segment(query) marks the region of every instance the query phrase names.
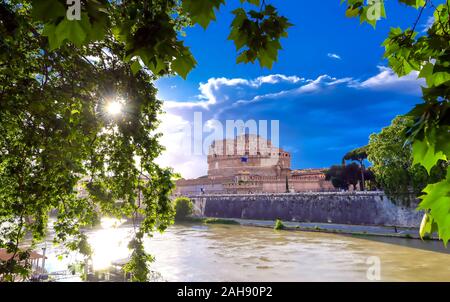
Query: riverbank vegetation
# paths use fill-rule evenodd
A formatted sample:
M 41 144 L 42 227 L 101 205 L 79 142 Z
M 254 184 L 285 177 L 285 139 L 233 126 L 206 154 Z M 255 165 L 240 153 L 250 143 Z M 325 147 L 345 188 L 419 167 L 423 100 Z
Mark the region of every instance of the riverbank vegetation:
M 173 204 L 175 212 L 175 222 L 183 223 L 184 222 L 194 223 L 213 224 L 221 224 L 236 225 L 240 224 L 236 221 L 231 219 L 227 219 L 202 217 L 198 217 L 192 216 L 193 212 L 193 203 L 191 199 L 187 197 L 178 197 L 174 199 Z
M 232 219 L 215 218 L 195 217 L 189 216 L 191 217 L 185 217 L 187 218 L 182 221 L 179 222 L 186 223 L 192 223 L 211 224 L 232 225 L 239 225 L 241 224 L 237 221 Z
M 178 197 L 173 201 L 173 205 L 175 213 L 175 221 L 184 221 L 188 219 L 191 214 L 192 216 L 193 209 L 193 205 L 191 200 L 187 197 Z
M 278 218 L 275 222 L 274 227 L 275 230 L 284 230 L 286 228 L 282 221 L 279 219 Z
M 391 125 L 382 129 L 381 133 L 375 133 L 370 136 L 369 143 L 367 147 L 368 159 L 372 165 L 371 168 L 375 175 L 377 182 L 391 200 L 408 204 L 411 204 L 421 193 L 428 183 L 433 183 L 437 182 L 445 177 L 446 171 L 448 165 L 446 161 L 441 160 L 437 165 L 432 168 L 429 174 L 423 166 L 413 164 L 414 160 L 412 146 L 405 143 L 406 132 L 414 123 L 413 118 L 406 116 L 398 116 L 393 120 Z
M 205 218 L 201 220 L 203 221 L 202 222 L 206 224 L 215 224 L 232 225 L 240 225 L 240 223 L 234 220 L 230 219 L 212 218 Z

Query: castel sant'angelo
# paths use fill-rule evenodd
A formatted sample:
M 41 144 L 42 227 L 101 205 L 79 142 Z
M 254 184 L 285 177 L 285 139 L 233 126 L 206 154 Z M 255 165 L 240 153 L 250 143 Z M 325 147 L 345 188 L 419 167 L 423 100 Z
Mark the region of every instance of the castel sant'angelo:
M 245 134 L 238 136 L 234 139 L 227 139 L 213 142 L 209 149 L 208 158 L 208 175 L 195 179 L 182 179 L 177 181 L 176 195 L 216 194 L 237 194 L 270 193 L 304 192 L 317 191 L 328 191 L 333 189 L 331 182 L 325 180 L 325 176 L 322 169 L 291 170 L 291 154 L 278 147 L 273 146 L 270 141 L 256 135 Z

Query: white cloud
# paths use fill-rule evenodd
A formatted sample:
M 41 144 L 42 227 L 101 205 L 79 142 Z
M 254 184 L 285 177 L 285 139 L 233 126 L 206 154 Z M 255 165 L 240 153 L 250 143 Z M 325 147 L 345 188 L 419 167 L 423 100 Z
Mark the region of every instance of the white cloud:
M 186 102 L 164 101 L 164 109 L 183 108 L 199 108 L 208 109 L 210 106 L 218 104 L 218 100 L 216 96 L 217 91 L 224 87 L 247 86 L 256 89 L 265 84 L 277 84 L 283 82 L 293 84 L 306 80 L 304 78 L 293 76 L 288 76 L 281 74 L 274 74 L 272 75 L 262 76 L 249 80 L 241 78 L 231 78 L 231 79 L 223 77 L 219 78 L 211 78 L 205 83 L 200 83 L 199 88 L 200 94 L 197 96 L 200 101 Z
M 283 90 L 278 92 L 265 94 L 256 96 L 249 100 L 239 100 L 233 105 L 236 106 L 261 101 L 265 99 L 274 99 L 286 96 L 293 95 L 299 95 L 309 93 L 313 93 L 318 92 L 326 88 L 324 87 L 334 86 L 345 83 L 351 83 L 354 79 L 349 77 L 340 79 L 335 78 L 325 74 L 319 76 L 314 80 L 302 80 L 307 83 L 296 88 L 287 90 Z
M 178 115 L 166 113 L 159 116 L 161 123 L 158 128 L 158 132 L 163 134 L 159 141 L 159 143 L 167 149 L 154 161 L 162 167 L 172 167 L 174 171 L 181 174 L 185 178 L 195 178 L 206 174 L 207 168 L 207 161 L 205 155 L 194 155 L 192 151 L 192 138 L 191 123 L 187 120 Z
M 249 82 L 250 85 L 255 87 L 259 87 L 263 84 L 276 84 L 280 82 L 286 82 L 295 84 L 306 79 L 295 76 L 288 76 L 280 74 L 275 74 L 273 75 L 263 76 L 259 77 L 254 80 Z
M 365 88 L 383 91 L 395 91 L 409 94 L 420 95 L 421 91 L 421 86 L 425 86 L 425 82 L 424 79 L 418 79 L 418 72 L 414 71 L 407 75 L 402 77 L 398 77 L 391 68 L 383 66 L 378 66 L 379 70 L 378 74 L 362 82 L 352 82 L 348 87 L 361 88 Z
M 281 82 L 300 85 L 294 88 L 257 95 L 249 99 L 242 98 L 235 101 L 232 99 L 233 103 L 218 109 L 217 112 L 223 112 L 228 108 L 234 107 L 245 104 L 257 102 L 267 99 L 274 99 L 286 96 L 320 92 L 328 87 L 346 84 L 349 88 L 364 89 L 369 89 L 383 91 L 394 91 L 409 94 L 420 95 L 421 87 L 426 83 L 421 79 L 417 79 L 418 73 L 413 72 L 406 76 L 399 78 L 390 68 L 383 66 L 378 66 L 379 73 L 363 81 L 353 79 L 352 77 L 336 78 L 326 74 L 318 76 L 316 79 L 307 79 L 297 76 L 289 76 L 278 74 L 263 76 L 250 80 L 239 78 L 227 79 L 229 78 L 211 78 L 205 83 L 200 84 L 199 89 L 201 93 L 198 97 L 201 101 L 187 102 L 180 102 L 166 101 L 164 105 L 166 109 L 179 108 L 196 108 L 209 110 L 210 106 L 219 104 L 218 96 L 223 103 L 229 103 L 228 96 L 220 93 L 220 90 L 226 87 L 240 87 L 245 86 L 257 89 L 266 84 L 274 85 Z
M 202 108 L 206 109 L 211 105 L 215 103 L 208 101 L 210 100 L 204 101 L 184 102 L 165 100 L 163 106 L 163 108 L 165 111 L 176 108 Z
M 423 26 L 423 28 L 422 32 L 425 33 L 427 32 L 429 28 L 431 28 L 435 21 L 434 16 L 429 16 L 426 22 Z
M 298 94 L 304 93 L 313 92 L 320 90 L 322 86 L 322 83 L 324 83 L 331 80 L 334 81 L 338 79 L 334 78 L 333 78 L 328 75 L 325 74 L 318 77 L 317 79 L 308 81 L 309 83 L 298 88 L 292 91 L 295 93 Z
M 341 56 L 335 53 L 328 53 L 327 55 L 328 57 L 333 59 L 340 60 L 342 59 Z
M 158 157 L 155 162 L 164 167 L 172 167 L 176 173 L 180 174 L 182 178 L 187 179 L 194 179 L 203 176 L 207 174 L 207 160 L 206 156 L 192 155 L 185 156 L 184 154 L 180 154 L 170 153 L 165 152 L 162 156 Z
M 338 84 L 348 83 L 350 84 L 354 82 L 354 79 L 350 77 L 346 77 L 341 79 L 332 78 L 332 82 L 327 83 L 326 85 L 329 86 L 340 85 Z
M 200 93 L 197 97 L 199 101 L 182 102 L 172 101 L 164 101 L 164 109 L 169 110 L 175 108 L 200 108 L 207 109 L 211 106 L 217 104 L 216 91 L 225 86 L 249 85 L 249 81 L 244 79 L 236 78 L 232 79 L 222 78 L 211 78 L 205 83 L 200 83 L 199 86 Z

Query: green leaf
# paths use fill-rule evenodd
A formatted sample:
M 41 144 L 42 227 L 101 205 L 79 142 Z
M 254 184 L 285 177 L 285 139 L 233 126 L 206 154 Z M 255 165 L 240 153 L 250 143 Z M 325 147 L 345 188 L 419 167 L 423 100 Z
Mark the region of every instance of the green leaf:
M 89 30 L 87 39 L 88 38 L 91 41 L 99 41 L 103 39 L 106 33 L 107 27 L 107 23 L 106 19 L 101 19 L 99 20 L 94 22 L 93 21 L 91 30 Z
M 280 39 L 288 36 L 287 29 L 292 26 L 285 17 L 279 16 L 275 8 L 270 5 L 266 5 L 265 9 L 261 12 L 251 11 L 247 15 L 246 11 L 242 8 L 237 9 L 232 12 L 235 16 L 231 26 L 231 32 L 227 39 L 233 40 L 237 50 L 244 48 L 239 54 L 236 61 L 238 63 L 254 63 L 257 59 L 261 67 L 272 68 L 273 63 L 278 60 L 278 51 L 282 49 Z
M 232 12 L 235 16 L 235 17 L 232 22 L 231 27 L 231 31 L 228 37 L 228 40 L 233 40 L 234 44 L 235 44 L 236 50 L 238 50 L 245 46 L 248 42 L 248 36 L 242 31 L 241 30 L 243 24 L 247 19 L 248 21 L 247 15 L 244 9 L 240 8 L 238 9 L 237 9 Z
M 438 86 L 445 83 L 450 81 L 450 73 L 446 72 L 437 72 L 432 75 L 432 79 L 429 84 L 430 88 L 432 86 Z
M 247 2 L 253 5 L 258 6 L 260 5 L 260 0 L 240 0 L 241 3 Z
M 440 151 L 445 154 L 447 158 L 450 158 L 450 126 L 446 125 L 448 126 L 442 126 L 436 129 L 436 151 Z
M 138 59 L 134 61 L 131 65 L 131 70 L 134 76 L 135 75 L 142 69 L 142 67 Z
M 426 4 L 426 0 L 399 0 L 399 2 L 400 2 L 413 7 L 415 8 L 419 8 L 424 6 Z
M 174 71 L 184 79 L 186 79 L 188 74 L 196 65 L 197 64 L 194 58 L 188 49 L 184 51 L 173 61 L 171 66 L 173 70 Z
M 66 7 L 57 0 L 32 0 L 32 17 L 39 20 L 46 22 L 55 18 L 65 16 L 66 12 Z
M 236 60 L 236 62 L 237 64 L 242 63 L 246 63 L 248 62 L 247 53 L 245 52 L 243 52 L 239 54 Z
M 270 69 L 271 69 L 273 64 L 277 59 L 278 55 L 278 51 L 282 48 L 281 47 L 280 43 L 276 40 L 268 42 L 266 48 L 261 50 L 258 54 L 258 57 L 260 64 L 261 67 L 266 67 Z
M 81 46 L 85 41 L 88 34 L 91 29 L 89 21 L 89 18 L 87 14 L 81 14 L 81 20 L 73 20 L 63 19 L 56 27 L 56 28 L 53 34 L 57 37 L 50 42 L 51 48 L 54 49 L 60 47 L 61 43 L 66 39 L 78 46 Z
M 445 180 L 434 184 L 429 184 L 423 191 L 426 195 L 421 196 L 422 201 L 419 205 L 418 210 L 429 210 L 429 219 L 437 224 L 439 237 L 443 240 L 446 246 L 450 236 L 450 168 L 447 168 L 447 175 Z M 421 232 L 431 231 L 430 222 L 426 221 L 425 220 L 423 230 L 421 227 Z
M 360 8 L 354 7 L 356 8 L 350 7 L 348 8 L 347 9 L 345 13 L 346 17 L 349 17 L 350 18 L 359 16 L 360 12 Z
M 413 156 L 414 158 L 413 165 L 419 164 L 425 167 L 429 175 L 431 170 L 436 164 L 440 160 L 445 160 L 447 159 L 444 153 L 440 151 L 436 153 L 434 143 L 430 143 L 427 138 L 424 140 L 415 140 L 413 144 Z
M 360 20 L 360 24 L 365 22 L 371 25 L 375 28 L 377 21 L 382 18 L 386 18 L 386 14 L 385 10 L 384 1 L 383 0 L 377 1 L 368 1 L 368 2 L 361 0 L 347 0 L 346 18 L 347 17 L 351 18 L 359 16 Z M 346 1 L 342 0 L 341 4 Z
M 436 232 L 438 231 L 438 226 L 432 217 L 432 216 L 427 213 L 425 213 L 422 220 L 419 230 L 419 234 L 422 239 L 423 239 L 426 234 L 430 234 L 431 235 Z
M 64 39 L 64 36 L 57 35 L 56 32 L 56 26 L 53 24 L 45 24 L 42 34 L 42 35 L 47 37 L 49 42 L 50 50 L 52 50 L 56 49 L 60 47 Z
M 434 66 L 432 63 L 428 63 L 424 65 L 424 66 L 421 70 L 418 77 L 421 78 L 425 78 L 427 81 L 427 85 L 430 86 L 430 83 L 428 83 L 428 78 L 433 74 L 433 70 Z
M 201 25 L 205 29 L 207 28 L 210 22 L 216 20 L 215 9 L 219 9 L 220 5 L 224 4 L 225 0 L 183 0 L 182 5 L 183 9 L 190 15 L 192 21 Z
M 72 42 L 77 46 L 81 46 L 85 40 L 87 36 L 86 32 L 86 28 L 88 25 L 85 20 L 77 21 L 70 21 L 65 19 L 56 26 L 50 23 L 45 24 L 42 35 L 47 37 L 49 41 L 51 51 L 60 47 L 66 39 Z

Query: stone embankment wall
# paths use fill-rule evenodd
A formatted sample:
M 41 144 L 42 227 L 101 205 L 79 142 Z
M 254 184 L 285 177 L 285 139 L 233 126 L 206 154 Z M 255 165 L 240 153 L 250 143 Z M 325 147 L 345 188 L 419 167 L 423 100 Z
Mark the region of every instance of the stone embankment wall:
M 190 196 L 194 203 L 195 214 L 208 217 L 266 220 L 274 220 L 278 218 L 287 221 L 366 225 L 394 226 L 405 227 L 419 227 L 423 213 L 416 211 L 415 208 L 399 206 L 393 203 L 381 192 L 325 192 L 321 193 L 263 194 L 239 195 L 208 195 Z

